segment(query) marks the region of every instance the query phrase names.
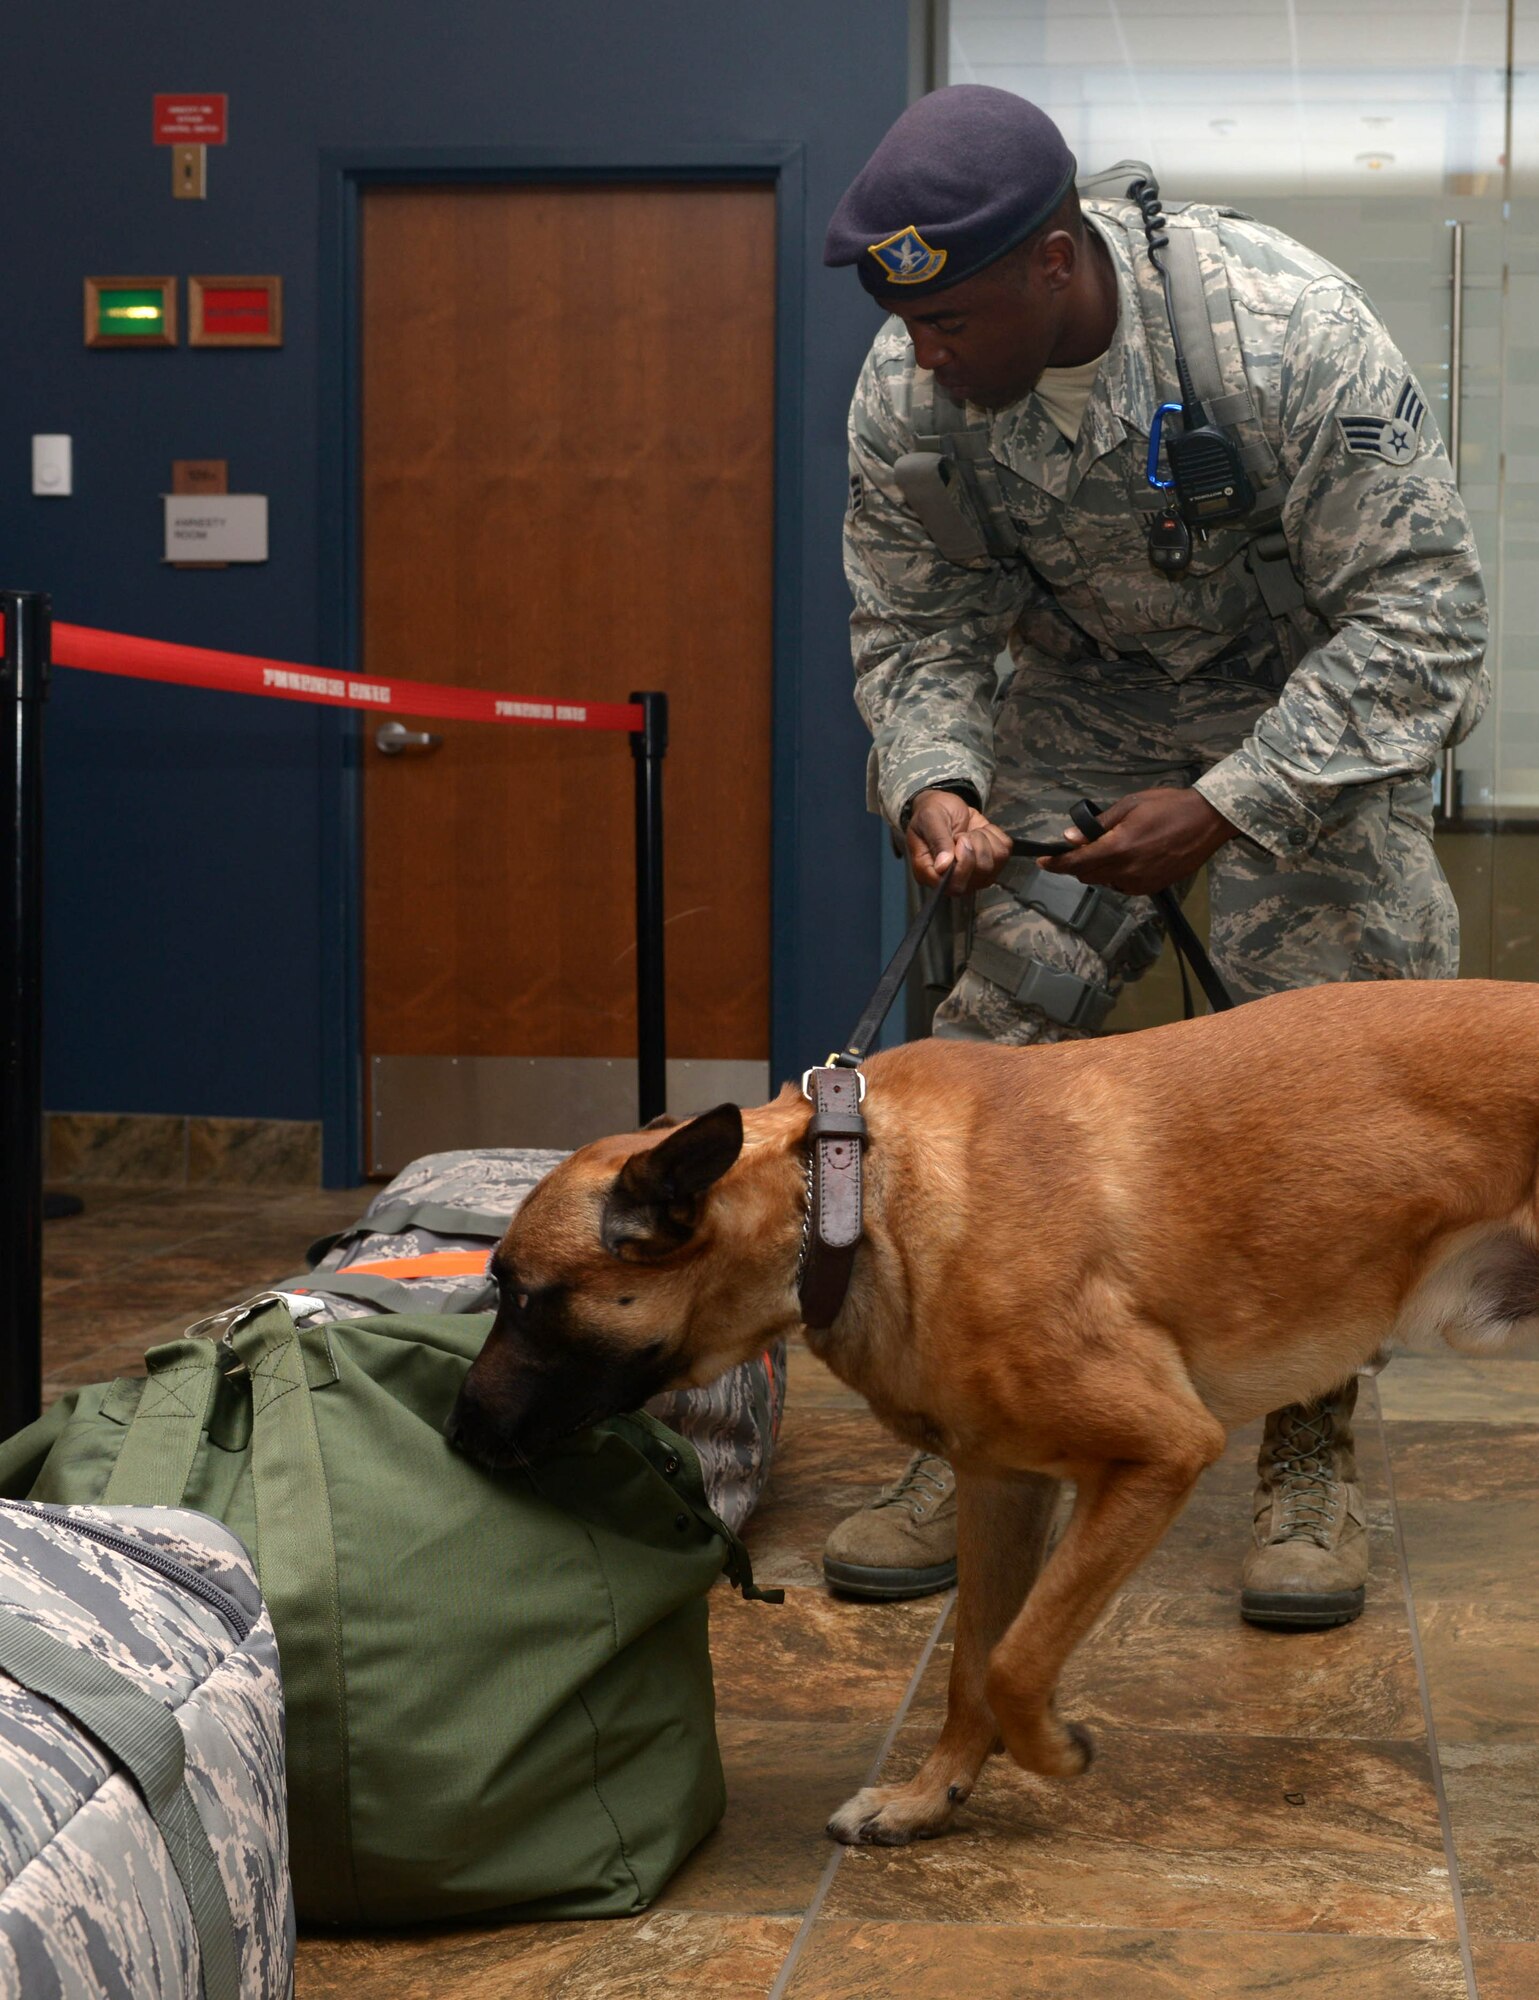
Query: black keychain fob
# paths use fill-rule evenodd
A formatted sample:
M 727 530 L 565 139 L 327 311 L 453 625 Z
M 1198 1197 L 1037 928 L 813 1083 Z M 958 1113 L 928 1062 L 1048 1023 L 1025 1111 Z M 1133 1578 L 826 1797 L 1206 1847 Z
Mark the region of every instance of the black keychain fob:
M 1153 516 L 1149 531 L 1149 551 L 1151 564 L 1166 576 L 1181 576 L 1189 568 L 1192 554 L 1191 534 L 1177 506 L 1173 504 L 1162 509 Z

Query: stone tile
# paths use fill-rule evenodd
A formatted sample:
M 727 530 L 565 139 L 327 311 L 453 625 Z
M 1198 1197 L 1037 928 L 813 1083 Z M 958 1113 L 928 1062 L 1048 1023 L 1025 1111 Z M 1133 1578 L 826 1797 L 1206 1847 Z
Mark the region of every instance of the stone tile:
M 1421 1742 L 1337 1742 L 1117 1729 L 1102 1731 L 1097 1761 L 1081 1780 L 1053 1783 L 1032 1777 L 1002 1759 L 991 1762 L 952 1833 L 904 1850 L 852 1849 L 836 1876 L 825 1909 L 829 1917 L 925 1922 L 943 1911 L 950 1922 L 1337 1933 L 1453 1942 L 1456 1928 L 1428 1757 Z M 930 1731 L 919 1723 L 905 1729 L 883 1776 L 900 1781 L 916 1767 Z
M 1473 1946 L 1473 1958 L 1480 2000 L 1532 2000 L 1539 1991 L 1539 1943 L 1501 1943 L 1479 1942 Z
M 1258 1629 L 1242 1621 L 1231 1596 L 1125 1592 L 1071 1664 L 1063 1683 L 1064 1712 L 1144 1728 L 1238 1731 L 1248 1735 L 1421 1739 L 1424 1724 L 1408 1626 L 1400 1590 L 1382 1583 L 1367 1611 L 1350 1625 L 1323 1632 L 1282 1632 Z
M 1467 1989 L 1457 1946 L 1409 1938 L 1299 1936 L 949 1924 L 824 1921 L 816 1925 L 787 1988 L 787 2000 L 958 2000 L 958 1996 L 1011 1996 L 1011 2000 L 1242 2000 L 1250 1994 L 1280 2000 L 1463 2000 Z
M 59 1226 L 56 1233 L 45 1232 L 45 1260 L 51 1270 L 89 1277 L 113 1267 L 105 1260 L 131 1258 L 155 1253 L 194 1239 L 214 1229 L 233 1227 L 251 1214 L 251 1197 L 218 1191 L 124 1189 L 119 1201 L 98 1205 L 99 1183 L 81 1184 L 88 1205 L 83 1215 Z
M 1539 1940 L 1539 1742 L 1492 1745 L 1440 1743 L 1440 1757 L 1469 1929 L 1472 1939 Z
M 56 1184 L 84 1180 L 142 1183 L 179 1182 L 186 1180 L 187 1121 L 179 1116 L 55 1112 L 46 1115 L 46 1177 Z
M 834 1724 L 889 1721 L 906 1691 L 945 1600 L 868 1605 L 833 1598 L 821 1590 L 789 1589 L 783 1606 L 743 1601 L 723 1583 L 711 1596 L 711 1644 L 719 1712 L 744 1719 Z
M 275 1274 L 273 1255 L 229 1245 L 217 1249 L 207 1239 L 127 1263 L 120 1271 L 78 1283 L 57 1298 L 73 1312 L 131 1310 L 143 1316 L 160 1317 L 177 1310 L 208 1311 L 220 1303 L 266 1285 Z
M 1539 1617 L 1527 1605 L 1458 1599 L 1424 1599 L 1417 1591 L 1417 1617 L 1434 1718 L 1440 1743 L 1527 1743 L 1539 1739 Z
M 86 1203 L 84 1214 L 95 1215 L 110 1207 L 141 1198 L 143 1191 L 135 1186 L 108 1182 L 75 1181 L 70 1185 L 69 1192 Z M 76 1216 L 45 1219 L 45 1243 L 52 1237 L 57 1239 L 58 1232 L 65 1224 L 80 1219 Z
M 304 1121 L 195 1117 L 188 1119 L 186 1181 L 193 1186 L 319 1188 L 321 1173 L 321 1127 L 318 1121 Z
M 294 2000 L 515 2000 L 674 2000 L 674 1996 L 709 1996 L 709 2000 L 765 2000 L 799 1926 L 797 1917 L 734 1917 L 655 1909 L 636 1919 L 431 1930 L 360 1938 L 306 1937 L 300 1941 Z
M 1322 1632 L 1271 1631 L 1250 1626 L 1240 1618 L 1233 1593 L 1126 1589 L 1065 1670 L 1060 1705 L 1063 1714 L 1095 1727 L 1105 1724 L 1148 1730 L 1233 1732 L 1253 1736 L 1420 1740 L 1423 1721 L 1408 1624 L 1398 1584 L 1385 1584 L 1355 1623 Z M 939 1718 L 943 1712 L 950 1655 L 949 1633 L 932 1658 L 915 1699 L 915 1713 Z
M 1402 1421 L 1396 1422 L 1389 1438 L 1397 1502 L 1403 1509 L 1411 1502 L 1457 1503 L 1483 1501 L 1539 1503 L 1539 1425 Z
M 81 1360 L 111 1346 L 142 1339 L 147 1317 L 132 1305 L 107 1311 L 48 1303 L 42 1317 L 42 1366 L 45 1374 L 60 1374 Z
M 1445 1356 L 1399 1355 L 1378 1379 L 1385 1421 L 1481 1423 L 1504 1425 L 1539 1423 L 1539 1359 L 1498 1359 L 1476 1363 L 1450 1353 Z
M 1401 1500 L 1399 1508 L 1414 1596 L 1420 1599 L 1483 1597 L 1497 1605 L 1531 1605 L 1539 1595 L 1539 1495 L 1525 1499 L 1516 1494 L 1488 1500 Z
M 862 1723 L 759 1721 L 725 1715 L 717 1722 L 729 1799 L 723 1821 L 671 1880 L 657 1907 L 758 1914 L 804 1912 L 833 1851 L 823 1828 L 833 1811 L 866 1781 L 886 1730 L 886 1717 Z

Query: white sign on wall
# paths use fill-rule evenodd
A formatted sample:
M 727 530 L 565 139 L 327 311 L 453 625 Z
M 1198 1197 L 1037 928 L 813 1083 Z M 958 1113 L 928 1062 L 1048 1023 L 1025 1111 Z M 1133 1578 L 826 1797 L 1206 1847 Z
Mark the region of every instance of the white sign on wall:
M 163 495 L 165 508 L 165 562 L 261 563 L 268 560 L 268 497 L 264 495 L 195 495 Z

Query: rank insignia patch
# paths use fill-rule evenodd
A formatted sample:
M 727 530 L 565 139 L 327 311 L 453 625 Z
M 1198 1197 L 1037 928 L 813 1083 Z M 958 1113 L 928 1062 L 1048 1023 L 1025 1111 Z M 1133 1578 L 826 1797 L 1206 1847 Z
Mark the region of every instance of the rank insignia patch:
M 1417 456 L 1420 446 L 1420 429 L 1427 407 L 1413 380 L 1408 377 L 1401 391 L 1392 415 L 1387 418 L 1354 415 L 1338 417 L 1338 421 L 1349 450 L 1378 456 L 1391 465 L 1401 466 L 1409 463 Z
M 912 225 L 883 241 L 868 247 L 868 253 L 880 263 L 892 284 L 916 284 L 932 280 L 945 265 L 949 253 L 944 249 L 937 250 L 928 245 Z
M 848 514 L 853 515 L 861 511 L 864 498 L 864 483 L 862 475 L 859 471 L 852 471 L 849 478 Z

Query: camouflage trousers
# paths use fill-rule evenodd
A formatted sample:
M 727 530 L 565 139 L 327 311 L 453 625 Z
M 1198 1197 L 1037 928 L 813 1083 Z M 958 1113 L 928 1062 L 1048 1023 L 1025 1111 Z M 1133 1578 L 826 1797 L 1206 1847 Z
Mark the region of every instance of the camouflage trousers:
M 1207 863 L 1211 957 L 1231 992 L 1241 1000 L 1303 986 L 1352 980 L 1455 977 L 1458 969 L 1457 907 L 1432 849 L 1429 781 L 1352 788 L 1310 847 L 1280 858 L 1243 835 L 1226 843 Z M 1062 669 L 1019 668 L 1009 684 L 996 721 L 996 776 L 986 811 L 1010 833 L 1043 840 L 1061 836 L 1070 806 L 1085 796 L 1102 808 L 1128 792 L 1164 785 L 1188 786 L 1241 744 L 1276 694 L 1269 676 L 1243 660 L 1216 667 L 1177 684 L 1152 667 L 1092 661 Z M 1102 1026 L 1117 992 L 1157 957 L 1161 933 L 1153 903 L 1049 874 L 1018 860 L 975 903 L 967 926 L 966 968 L 934 1016 L 937 1036 L 1021 1044 L 1077 1038 Z

